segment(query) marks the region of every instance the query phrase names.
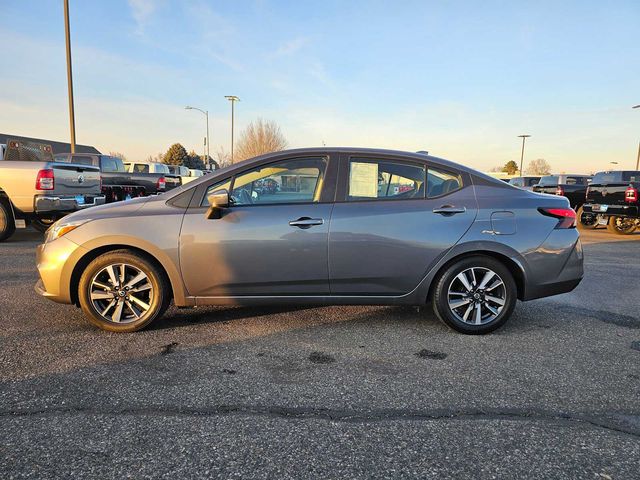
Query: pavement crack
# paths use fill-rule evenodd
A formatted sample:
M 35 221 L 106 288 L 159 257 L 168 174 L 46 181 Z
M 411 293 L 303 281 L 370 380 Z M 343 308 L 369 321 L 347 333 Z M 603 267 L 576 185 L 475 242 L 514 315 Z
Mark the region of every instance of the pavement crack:
M 215 405 L 204 407 L 139 407 L 101 408 L 74 406 L 43 408 L 10 409 L 0 411 L 0 418 L 23 417 L 53 417 L 66 415 L 181 416 L 206 417 L 232 415 L 245 416 L 257 416 L 294 419 L 311 419 L 350 423 L 363 423 L 393 421 L 432 421 L 455 420 L 504 420 L 563 423 L 567 424 L 591 426 L 634 437 L 640 439 L 640 415 L 619 412 L 593 413 L 556 412 L 544 410 L 510 409 L 454 409 L 419 410 L 405 409 L 350 410 L 310 407 L 257 406 L 247 405 Z

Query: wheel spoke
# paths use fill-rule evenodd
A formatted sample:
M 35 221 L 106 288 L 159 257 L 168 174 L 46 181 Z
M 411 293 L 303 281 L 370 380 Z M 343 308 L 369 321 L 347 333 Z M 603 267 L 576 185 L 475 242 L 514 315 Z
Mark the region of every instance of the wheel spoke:
M 102 316 L 106 316 L 107 312 L 116 304 L 116 300 L 114 299 L 112 299 L 108 305 L 104 309 L 101 313 Z
M 111 317 L 113 322 L 119 323 L 121 319 L 123 307 L 124 305 L 124 301 L 118 301 L 117 305 Z
M 469 299 L 458 300 L 460 301 L 450 302 L 449 304 L 450 308 L 455 309 L 456 309 L 465 305 L 467 305 L 472 301 Z
M 488 295 L 486 295 L 485 298 L 488 301 L 490 301 L 501 306 L 502 306 L 505 304 L 505 300 L 504 300 L 500 298 Z
M 130 295 L 130 301 L 136 304 L 142 308 L 145 312 L 150 308 L 150 305 L 144 302 L 136 297 L 132 295 Z
M 495 309 L 487 303 L 485 303 L 484 306 L 495 316 L 497 316 L 499 313 L 499 311 Z
M 140 272 L 133 278 L 127 282 L 127 283 L 123 286 L 131 288 L 138 283 L 144 279 L 147 279 L 147 275 L 145 273 L 141 272 Z
M 479 303 L 477 303 L 475 309 L 475 321 L 476 325 L 482 324 L 481 323 L 482 318 L 481 311 L 481 304 Z
M 469 305 L 464 314 L 462 318 L 463 318 L 464 321 L 467 321 L 471 312 L 472 312 L 473 308 L 473 304 L 469 304 Z
M 107 285 L 97 281 L 93 281 L 92 285 L 103 289 L 106 290 L 111 290 L 111 287 Z
M 125 281 L 125 264 L 120 264 L 120 271 L 119 282 L 122 287 Z
M 484 276 L 482 280 L 478 286 L 479 289 L 484 289 L 488 283 L 496 274 L 492 271 L 487 271 Z
M 126 305 L 136 318 L 137 320 L 140 316 L 140 312 L 137 311 L 130 301 L 126 301 Z
M 114 265 L 109 265 L 106 269 L 107 272 L 112 283 L 112 285 L 117 285 L 118 283 L 113 266 Z
M 113 294 L 109 292 L 106 292 L 92 291 L 90 295 L 91 299 L 94 300 L 100 300 L 113 299 Z
M 149 290 L 152 288 L 152 284 L 151 286 L 150 282 L 139 287 L 133 288 L 129 291 L 132 292 L 142 292 L 148 290 Z
M 500 286 L 504 284 L 503 283 L 501 280 L 499 280 L 494 283 L 494 284 L 484 290 L 487 292 L 491 291 Z
M 467 272 L 460 272 L 456 277 L 463 285 L 467 290 L 467 291 L 471 291 L 472 287 L 467 278 L 466 273 Z

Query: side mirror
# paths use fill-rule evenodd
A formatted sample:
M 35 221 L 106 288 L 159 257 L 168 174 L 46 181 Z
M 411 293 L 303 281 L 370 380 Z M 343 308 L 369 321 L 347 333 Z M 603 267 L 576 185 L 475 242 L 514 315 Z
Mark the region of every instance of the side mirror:
M 228 208 L 230 203 L 228 190 L 222 189 L 213 192 L 208 195 L 207 199 L 210 206 L 206 214 L 206 219 L 217 219 L 221 218 L 222 209 Z

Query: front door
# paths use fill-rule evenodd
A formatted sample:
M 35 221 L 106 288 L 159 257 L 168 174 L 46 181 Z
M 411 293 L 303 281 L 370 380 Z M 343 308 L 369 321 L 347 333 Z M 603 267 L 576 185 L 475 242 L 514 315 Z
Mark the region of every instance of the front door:
M 461 175 L 457 172 L 400 159 L 346 158 L 340 171 L 343 202 L 336 203 L 331 220 L 329 247 L 330 290 L 332 295 L 363 295 L 396 296 L 408 293 L 416 287 L 440 255 L 453 246 L 466 232 L 476 217 L 477 205 L 472 187 L 464 184 Z
M 185 215 L 180 238 L 180 265 L 189 295 L 206 297 L 233 296 L 267 296 L 324 295 L 328 293 L 328 263 L 327 254 L 328 228 L 333 204 L 321 202 L 329 161 L 325 156 L 288 159 L 258 166 L 236 175 L 227 181 L 210 186 L 208 194 L 225 187 L 230 193 L 231 204 L 218 219 L 206 219 L 205 214 L 207 207 L 206 193 L 202 201 L 202 208 L 189 209 Z

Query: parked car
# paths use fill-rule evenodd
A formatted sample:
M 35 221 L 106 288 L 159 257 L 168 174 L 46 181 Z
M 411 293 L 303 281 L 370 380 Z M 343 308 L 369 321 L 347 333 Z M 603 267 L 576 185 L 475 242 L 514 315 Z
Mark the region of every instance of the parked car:
M 541 176 L 522 176 L 520 177 L 516 177 L 509 179 L 508 183 L 514 186 L 528 190 L 533 190 L 533 186 L 539 183 Z
M 618 234 L 630 234 L 640 227 L 640 203 L 638 193 L 640 189 L 640 171 L 605 171 L 596 174 L 587 191 L 582 216 L 597 218 L 597 216 L 603 217 L 609 231 Z
M 130 199 L 143 196 L 159 194 L 166 191 L 166 180 L 163 174 L 157 173 L 128 173 L 121 158 L 106 155 L 96 154 L 63 153 L 55 156 L 58 161 L 65 162 L 79 163 L 98 167 L 101 173 L 102 191 L 108 203 Z
M 202 170 L 190 169 L 183 165 L 167 165 L 171 174 L 175 175 L 180 177 L 181 183 L 183 185 L 192 181 L 202 176 L 203 174 Z
M 171 172 L 168 165 L 156 162 L 124 162 L 125 170 L 130 173 L 147 173 L 160 174 L 165 178 L 166 186 L 166 192 L 181 185 L 181 177 L 172 173 Z
M 592 178 L 590 175 L 576 174 L 556 174 L 541 177 L 539 183 L 533 186 L 533 191 L 539 193 L 546 193 L 566 197 L 569 201 L 571 206 L 577 213 L 579 220 L 582 216 L 582 205 L 584 204 L 587 188 Z M 582 226 L 590 227 L 590 225 L 579 224 Z
M 269 154 L 223 168 L 166 194 L 109 205 L 73 215 L 55 224 L 36 251 L 40 279 L 35 290 L 51 300 L 79 305 L 91 323 L 106 330 L 124 332 L 139 330 L 161 316 L 172 300 L 178 306 L 214 305 L 321 304 L 423 305 L 430 301 L 437 316 L 455 330 L 470 334 L 488 333 L 504 324 L 511 315 L 518 299 L 528 300 L 571 291 L 583 276 L 583 255 L 573 211 L 565 197 L 543 196 L 513 187 L 462 165 L 422 154 L 372 149 L 323 148 L 291 150 Z M 283 187 L 275 193 L 259 194 L 253 186 L 271 178 Z M 396 193 L 394 184 L 412 185 L 412 189 Z
M 17 227 L 24 228 L 30 223 L 40 231 L 44 231 L 58 219 L 70 212 L 105 203 L 105 198 L 100 191 L 100 174 L 97 168 L 80 164 L 60 163 L 53 160 L 51 145 L 9 139 L 7 145 L 0 145 L 0 241 L 4 241 L 12 235 Z

